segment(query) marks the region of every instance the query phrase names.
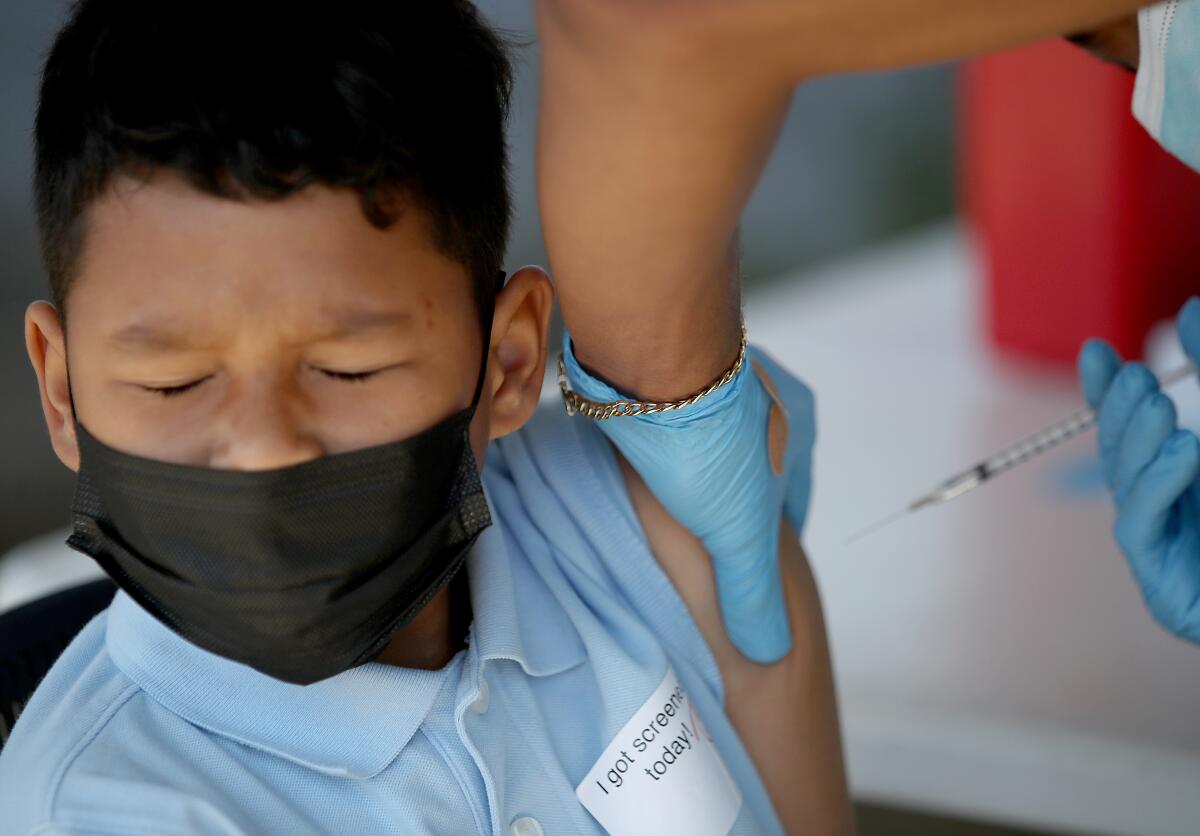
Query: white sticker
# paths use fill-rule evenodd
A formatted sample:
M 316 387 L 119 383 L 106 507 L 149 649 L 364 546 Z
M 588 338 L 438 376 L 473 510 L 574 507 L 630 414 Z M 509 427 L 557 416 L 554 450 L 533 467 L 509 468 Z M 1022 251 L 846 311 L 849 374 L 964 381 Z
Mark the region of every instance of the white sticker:
M 611 742 L 575 791 L 578 799 L 611 836 L 662 836 L 672 834 L 691 836 L 726 836 L 736 820 L 742 803 L 741 794 L 673 670 L 669 668 L 661 685 Z

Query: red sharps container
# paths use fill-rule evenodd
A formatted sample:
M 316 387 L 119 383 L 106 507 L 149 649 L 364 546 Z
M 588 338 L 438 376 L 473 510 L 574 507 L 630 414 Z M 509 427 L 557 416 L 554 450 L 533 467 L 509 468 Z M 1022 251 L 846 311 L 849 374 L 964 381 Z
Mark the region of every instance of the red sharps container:
M 1066 42 L 1050 42 L 982 58 L 965 65 L 961 89 L 963 199 L 986 269 L 986 324 L 993 343 L 1007 354 L 1059 364 L 1072 364 L 1082 342 L 1093 335 L 1110 339 L 1126 357 L 1140 357 L 1147 332 L 1155 322 L 1173 315 L 1189 295 L 1200 292 L 1200 176 L 1161 149 L 1131 115 L 1133 73 L 1104 63 Z

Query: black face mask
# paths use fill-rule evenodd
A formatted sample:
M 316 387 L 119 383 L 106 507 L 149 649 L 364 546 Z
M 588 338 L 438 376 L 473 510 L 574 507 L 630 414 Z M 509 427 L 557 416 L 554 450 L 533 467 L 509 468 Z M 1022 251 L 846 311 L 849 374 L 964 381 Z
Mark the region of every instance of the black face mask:
M 81 460 L 74 506 L 74 530 L 67 544 L 92 557 L 140 605 L 191 643 L 282 680 L 307 685 L 372 660 L 459 570 L 479 533 L 492 523 L 467 433 L 482 391 L 488 341 L 485 330 L 484 364 L 471 406 L 418 435 L 395 443 L 326 457 L 271 471 L 230 471 L 169 464 L 109 449 L 76 423 Z

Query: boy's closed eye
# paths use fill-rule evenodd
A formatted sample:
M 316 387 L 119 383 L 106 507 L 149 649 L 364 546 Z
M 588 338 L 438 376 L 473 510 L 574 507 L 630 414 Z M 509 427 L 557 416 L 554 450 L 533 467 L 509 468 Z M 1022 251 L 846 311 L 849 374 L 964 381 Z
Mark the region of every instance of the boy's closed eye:
M 360 382 L 365 381 L 379 374 L 381 370 L 362 372 L 346 372 L 327 369 L 314 369 L 327 376 L 336 380 L 348 382 Z
M 206 376 L 186 383 L 173 385 L 156 385 L 137 384 L 146 392 L 165 397 L 171 397 L 184 394 L 195 389 L 211 378 L 211 376 Z
M 311 367 L 312 371 L 337 381 L 351 383 L 358 383 L 377 378 L 380 374 L 392 369 L 398 368 L 399 364 L 395 364 L 387 367 L 365 371 L 342 371 L 334 369 Z M 144 391 L 163 397 L 172 397 L 195 391 L 199 387 L 213 379 L 215 375 L 207 375 L 184 383 L 163 385 L 143 384 L 138 384 Z

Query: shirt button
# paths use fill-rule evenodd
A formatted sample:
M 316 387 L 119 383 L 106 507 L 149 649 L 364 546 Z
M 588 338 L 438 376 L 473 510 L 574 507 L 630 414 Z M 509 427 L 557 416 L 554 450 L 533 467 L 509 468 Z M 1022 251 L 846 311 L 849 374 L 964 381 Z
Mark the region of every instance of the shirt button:
M 512 822 L 511 831 L 513 836 L 544 836 L 544 832 L 539 822 L 534 818 L 525 816 L 518 818 Z
M 486 713 L 489 707 L 489 698 L 490 698 L 488 686 L 485 680 L 481 680 L 479 693 L 475 700 L 469 706 L 472 712 L 479 715 Z

